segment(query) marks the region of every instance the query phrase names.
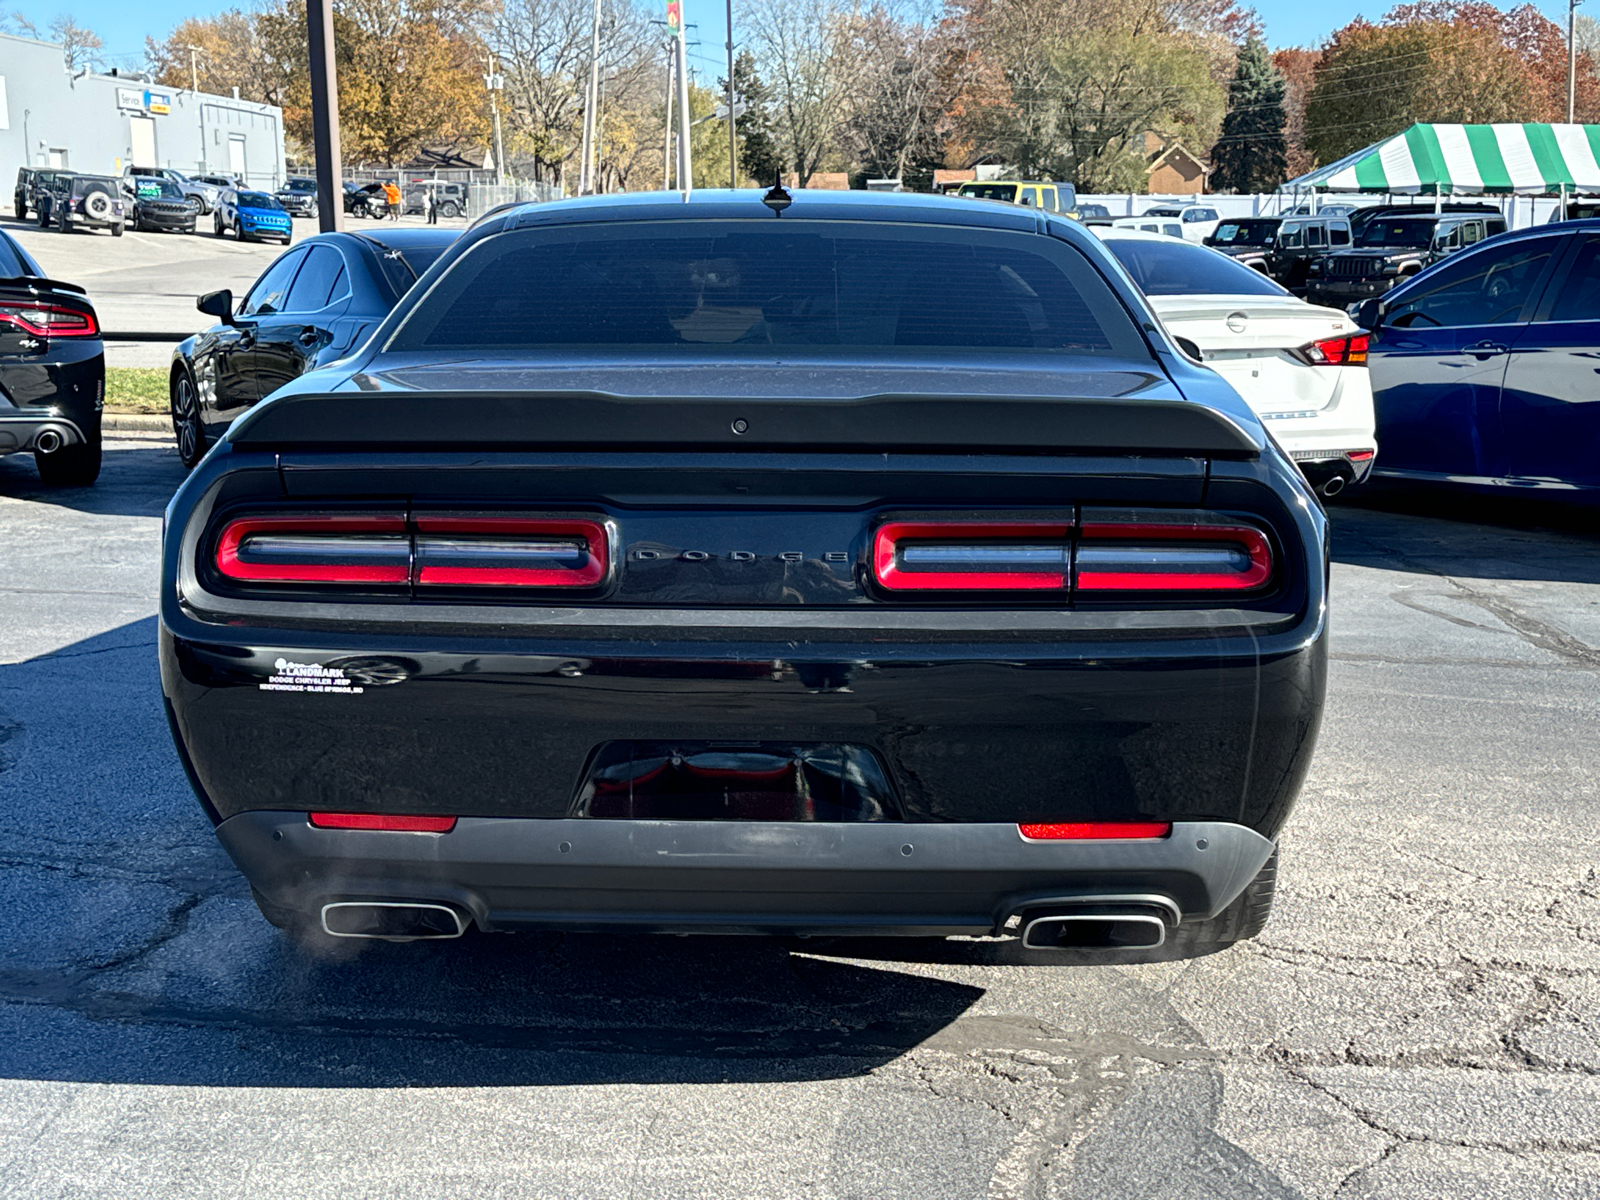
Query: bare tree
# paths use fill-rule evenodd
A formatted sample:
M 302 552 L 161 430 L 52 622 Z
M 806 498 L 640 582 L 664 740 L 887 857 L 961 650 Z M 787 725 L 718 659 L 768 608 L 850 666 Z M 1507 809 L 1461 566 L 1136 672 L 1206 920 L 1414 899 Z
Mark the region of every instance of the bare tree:
M 50 21 L 48 28 L 51 39 L 60 43 L 66 68 L 70 72 L 90 69 L 99 58 L 98 51 L 103 50 L 103 40 L 91 30 L 79 26 L 69 14 L 61 14 Z
M 36 24 L 20 11 L 13 11 L 8 15 L 0 18 L 0 29 L 9 32 L 36 39 L 40 39 L 42 35 Z
M 535 178 L 557 182 L 580 148 L 585 89 L 591 51 L 593 0 L 501 0 L 480 22 L 480 39 L 496 57 L 504 80 L 501 111 L 507 130 L 508 156 L 519 154 L 532 159 Z M 655 94 L 649 94 L 664 57 L 646 17 L 628 0 L 609 0 L 602 24 L 601 69 L 606 84 L 601 145 L 603 158 L 609 130 L 617 132 L 632 154 L 633 144 L 644 141 L 634 130 L 637 106 L 654 104 Z M 631 165 L 614 161 L 601 173 L 614 182 L 634 173 Z
M 941 70 L 942 56 L 936 30 L 914 16 L 902 17 L 880 2 L 868 11 L 843 20 L 837 58 L 850 64 L 851 84 L 843 133 L 857 160 L 870 176 L 904 179 L 914 163 L 929 161 L 939 156 L 938 132 L 948 95 L 947 78 Z
M 832 0 L 760 0 L 748 17 L 748 27 L 769 86 L 773 130 L 784 158 L 795 169 L 800 187 L 806 185 L 838 138 L 848 99 L 849 65 L 837 54 L 843 16 Z

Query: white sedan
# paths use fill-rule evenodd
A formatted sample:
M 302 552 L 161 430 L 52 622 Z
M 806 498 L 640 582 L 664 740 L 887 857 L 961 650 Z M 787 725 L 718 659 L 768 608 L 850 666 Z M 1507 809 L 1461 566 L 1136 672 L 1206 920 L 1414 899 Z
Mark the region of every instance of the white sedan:
M 1368 335 L 1343 312 L 1303 302 L 1257 271 L 1209 248 L 1157 234 L 1128 229 L 1092 227 L 1143 291 L 1160 318 L 1182 347 L 1230 382 L 1322 494 L 1331 498 L 1348 484 L 1366 480 L 1377 452 L 1373 394 L 1366 364 Z

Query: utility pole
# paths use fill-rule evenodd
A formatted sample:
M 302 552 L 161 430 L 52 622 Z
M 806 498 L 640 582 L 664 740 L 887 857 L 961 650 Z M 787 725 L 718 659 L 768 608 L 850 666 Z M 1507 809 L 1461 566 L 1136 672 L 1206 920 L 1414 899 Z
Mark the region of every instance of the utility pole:
M 484 59 L 487 71 L 484 77 L 487 89 L 490 95 L 492 112 L 496 182 L 498 186 L 505 183 L 503 143 L 500 111 L 498 104 L 498 92 L 503 89 L 503 77 L 498 71 L 497 57 L 492 53 Z
M 1575 39 L 1575 22 L 1576 8 L 1580 0 L 1569 0 L 1569 22 L 1568 33 L 1569 53 L 1567 91 L 1567 107 L 1566 119 L 1568 124 L 1575 123 L 1576 44 Z
M 677 74 L 678 135 L 677 170 L 677 186 L 686 194 L 692 190 L 692 170 L 690 144 L 690 132 L 691 116 L 689 102 L 688 69 L 686 47 L 686 33 L 682 9 L 682 0 L 668 0 L 667 7 L 668 32 L 675 40 L 675 62 Z
M 730 155 L 730 189 L 737 188 L 737 168 L 738 160 L 735 109 L 733 15 L 733 0 L 726 0 L 727 36 L 726 47 L 728 71 L 725 102 L 727 106 Z
M 344 227 L 337 83 L 333 46 L 332 0 L 306 0 L 314 147 L 320 232 L 341 231 Z
M 586 91 L 579 188 L 579 195 L 589 194 L 595 189 L 592 169 L 595 127 L 595 112 L 598 102 L 600 62 L 601 10 L 602 0 L 595 0 L 593 18 L 591 62 L 590 77 Z
M 201 171 L 206 170 L 207 164 L 203 107 L 199 99 L 198 86 L 197 59 L 199 51 L 199 47 L 192 45 L 186 45 L 191 57 L 191 90 L 196 102 L 197 116 L 200 141 L 200 155 L 199 160 Z
M 675 43 L 670 39 L 666 44 L 668 54 L 667 89 L 665 105 L 665 137 L 663 171 L 663 191 L 671 190 L 674 153 L 673 137 L 674 103 L 676 79 Z

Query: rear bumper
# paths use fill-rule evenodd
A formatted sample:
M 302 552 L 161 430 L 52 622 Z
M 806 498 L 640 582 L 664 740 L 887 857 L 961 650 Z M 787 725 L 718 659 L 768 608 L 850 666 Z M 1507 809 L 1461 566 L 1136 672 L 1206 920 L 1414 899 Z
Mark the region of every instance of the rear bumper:
M 785 934 L 980 935 L 999 932 L 1010 915 L 1054 901 L 1136 895 L 1166 899 L 1185 919 L 1213 916 L 1231 903 L 1261 870 L 1274 843 L 1240 824 L 1179 821 L 1166 839 L 1028 843 L 1013 824 L 658 822 L 465 818 L 447 835 L 316 829 L 298 812 L 260 811 L 237 815 L 218 826 L 218 838 L 250 881 L 275 906 L 309 914 L 342 899 L 431 902 L 466 911 L 483 930 L 541 928 Z
M 84 432 L 77 423 L 65 417 L 40 414 L 12 415 L 0 411 L 0 454 L 35 450 L 40 436 L 48 431 L 54 432 L 65 445 L 81 444 L 88 440 Z

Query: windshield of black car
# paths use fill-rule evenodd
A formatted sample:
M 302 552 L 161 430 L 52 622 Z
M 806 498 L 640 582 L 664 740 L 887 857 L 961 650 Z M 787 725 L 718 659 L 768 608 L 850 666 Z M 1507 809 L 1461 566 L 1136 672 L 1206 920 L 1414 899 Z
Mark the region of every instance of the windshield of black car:
M 448 243 L 435 245 L 411 246 L 403 248 L 394 248 L 377 245 L 375 249 L 383 272 L 396 297 L 403 296 L 411 286 L 438 258 L 448 247 Z
M 479 241 L 441 277 L 389 342 L 389 350 L 603 348 L 616 352 L 673 347 L 739 355 L 783 349 L 810 355 L 915 349 L 919 357 L 943 351 L 997 351 L 1149 358 L 1149 351 L 1122 305 L 1083 255 L 1058 239 L 1028 233 L 946 226 L 768 218 L 739 221 L 693 220 L 602 224 L 511 231 Z
M 0 277 L 9 278 L 28 276 L 42 276 L 42 270 L 9 236 L 0 234 Z
M 260 192 L 240 192 L 238 196 L 238 206 L 244 208 L 275 210 L 280 210 L 281 206 L 273 196 Z
M 136 195 L 142 199 L 159 199 L 182 200 L 183 195 L 177 186 L 168 180 L 150 177 L 135 177 L 134 182 Z
M 286 183 L 285 190 L 295 193 L 313 193 L 316 189 L 316 183 L 311 180 L 291 179 Z
M 1222 244 L 1255 245 L 1268 245 L 1272 243 L 1279 224 L 1276 220 L 1252 220 L 1226 221 L 1219 226 L 1214 236 L 1217 243 Z
M 1285 295 L 1285 290 L 1259 272 L 1241 264 L 1233 259 L 1202 246 L 1169 238 L 1149 239 L 1129 238 L 1106 238 L 1106 244 L 1147 296 L 1208 295 Z
M 957 194 L 962 197 L 1004 201 L 1014 201 L 1018 188 L 1013 184 L 976 184 L 970 183 L 962 185 Z
M 1360 235 L 1357 244 L 1364 247 L 1425 248 L 1430 245 L 1436 223 L 1433 219 L 1408 218 L 1404 219 L 1382 219 L 1369 222 Z

